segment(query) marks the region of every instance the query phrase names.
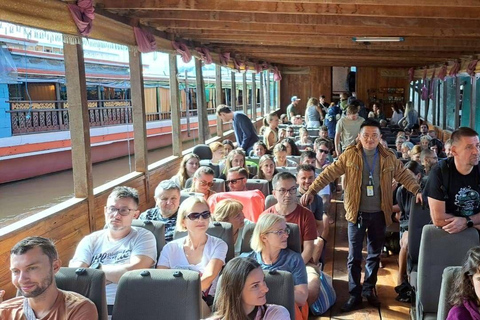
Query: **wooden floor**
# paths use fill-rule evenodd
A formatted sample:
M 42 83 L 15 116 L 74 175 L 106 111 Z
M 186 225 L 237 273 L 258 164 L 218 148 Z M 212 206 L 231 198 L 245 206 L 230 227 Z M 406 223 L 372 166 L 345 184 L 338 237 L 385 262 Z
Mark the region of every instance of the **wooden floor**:
M 333 319 L 409 319 L 410 303 L 402 303 L 395 300 L 396 294 L 394 288 L 396 285 L 398 269 L 398 255 L 394 255 L 382 258 L 382 263 L 384 267 L 379 269 L 378 276 L 377 289 L 378 295 L 382 305 L 379 309 L 371 307 L 365 300 L 363 303 L 363 308 L 349 313 L 341 313 L 340 309 L 343 304 L 349 298 L 348 289 L 348 279 L 346 262 L 348 253 L 347 224 L 345 217 L 345 213 L 343 202 L 331 202 L 331 212 L 335 212 L 335 222 L 330 225 L 330 233 L 328 239 L 324 271 L 333 278 L 333 283 L 337 296 L 337 303 L 326 313 L 319 317 L 310 317 L 310 319 L 322 320 Z M 364 247 L 364 259 L 366 256 L 366 247 Z

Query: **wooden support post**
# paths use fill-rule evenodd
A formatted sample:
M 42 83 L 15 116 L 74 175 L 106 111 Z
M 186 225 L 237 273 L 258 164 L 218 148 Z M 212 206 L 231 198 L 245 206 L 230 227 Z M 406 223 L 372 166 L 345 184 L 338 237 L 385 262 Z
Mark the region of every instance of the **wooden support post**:
M 222 104 L 222 87 L 221 70 L 221 66 L 217 64 L 215 67 L 215 89 L 216 95 L 215 102 L 215 109 L 218 105 Z M 216 127 L 217 135 L 219 137 L 223 137 L 223 124 L 221 118 L 220 119 L 217 115 Z
M 245 71 L 242 75 L 242 95 L 243 111 L 245 115 L 248 115 L 248 91 L 246 77 L 246 73 Z
M 95 231 L 95 198 L 93 192 L 93 184 L 90 139 L 90 130 L 87 98 L 86 91 L 85 65 L 84 60 L 82 44 L 70 44 L 67 40 L 64 43 L 64 53 L 65 71 L 67 84 L 67 92 L 69 107 L 69 122 L 71 138 L 72 152 L 72 161 L 74 188 L 74 196 L 78 198 L 86 198 L 87 200 L 89 228 L 91 232 Z M 81 38 L 77 39 L 81 43 Z
M 256 100 L 257 102 L 256 84 L 256 74 L 254 73 L 252 73 L 252 100 L 251 98 L 252 104 L 252 120 L 255 121 L 257 117 L 257 107 Z
M 236 85 L 235 76 L 235 72 L 232 71 L 231 74 L 231 107 L 232 111 L 236 112 L 237 100 Z
M 182 154 L 181 125 L 180 120 L 181 116 L 179 100 L 179 85 L 177 76 L 178 72 L 177 63 L 177 58 L 175 54 L 169 54 L 169 74 L 170 96 L 170 104 L 172 127 L 172 145 L 173 155 L 180 157 Z
M 267 69 L 265 76 L 266 83 L 265 87 L 266 91 L 265 96 L 265 102 L 267 107 L 268 113 L 272 112 L 271 100 L 271 96 L 270 92 L 271 88 L 270 83 L 270 73 Z
M 205 91 L 202 72 L 202 60 L 195 58 L 196 83 L 196 97 L 198 120 L 198 131 L 199 135 L 198 135 L 200 143 L 204 144 L 209 137 L 209 127 L 207 111 L 205 97 Z
M 146 130 L 146 124 L 145 103 L 141 53 L 133 50 L 129 52 L 130 80 L 131 91 L 132 111 L 133 119 L 134 141 L 135 163 L 135 170 L 138 172 L 148 173 L 147 147 Z
M 260 79 L 259 77 L 260 85 L 260 108 L 263 113 L 264 116 L 268 115 L 268 114 L 265 102 L 264 85 L 264 75 L 263 71 L 261 72 L 260 73 Z

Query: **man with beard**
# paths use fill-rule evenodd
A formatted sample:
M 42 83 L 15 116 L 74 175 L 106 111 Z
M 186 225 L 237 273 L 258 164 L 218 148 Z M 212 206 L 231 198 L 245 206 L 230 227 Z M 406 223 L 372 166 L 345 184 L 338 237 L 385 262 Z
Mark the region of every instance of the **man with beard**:
M 479 160 L 479 153 L 480 145 L 478 133 L 473 129 L 466 127 L 461 127 L 453 132 L 451 136 L 452 143 L 451 148 L 452 157 L 446 159 L 439 162 L 430 172 L 425 189 L 432 219 L 434 225 L 450 233 L 457 233 L 467 228 L 472 227 L 480 229 L 480 188 L 479 184 L 480 180 L 480 173 L 478 164 Z
M 29 237 L 22 240 L 11 249 L 10 266 L 12 277 L 12 282 L 22 296 L 8 300 L 0 304 L 0 319 L 28 319 L 54 320 L 58 319 L 93 320 L 99 319 L 96 308 L 92 302 L 78 293 L 57 289 L 54 275 L 61 268 L 61 263 L 54 245 L 51 240 L 40 237 Z M 3 290 L 0 294 L 3 297 Z
M 145 269 L 153 267 L 157 259 L 156 241 L 154 235 L 149 231 L 140 227 L 131 227 L 132 220 L 139 216 L 138 206 L 139 202 L 138 193 L 135 189 L 123 186 L 115 187 L 109 196 L 104 211 L 107 228 L 97 231 L 85 237 L 81 240 L 68 267 L 87 267 L 101 269 L 106 274 L 106 292 L 109 315 L 113 309 L 118 281 L 125 272 L 138 269 Z

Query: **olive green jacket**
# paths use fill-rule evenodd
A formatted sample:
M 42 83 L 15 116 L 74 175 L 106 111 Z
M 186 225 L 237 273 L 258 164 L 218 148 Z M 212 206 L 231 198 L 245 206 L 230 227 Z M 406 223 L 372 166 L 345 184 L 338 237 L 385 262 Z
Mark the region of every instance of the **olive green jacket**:
M 335 162 L 325 168 L 312 184 L 307 192 L 314 194 L 323 189 L 328 183 L 332 182 L 345 173 L 343 181 L 344 189 L 344 205 L 346 213 L 346 220 L 356 224 L 361 198 L 361 188 L 363 164 L 362 149 L 361 143 L 358 144 L 349 146 L 339 157 Z M 380 158 L 380 172 L 381 208 L 384 213 L 386 225 L 389 226 L 392 222 L 391 218 L 393 203 L 393 199 L 392 180 L 394 179 L 415 195 L 420 191 L 420 186 L 411 172 L 405 168 L 402 162 L 398 160 L 393 152 L 379 144 L 378 147 Z

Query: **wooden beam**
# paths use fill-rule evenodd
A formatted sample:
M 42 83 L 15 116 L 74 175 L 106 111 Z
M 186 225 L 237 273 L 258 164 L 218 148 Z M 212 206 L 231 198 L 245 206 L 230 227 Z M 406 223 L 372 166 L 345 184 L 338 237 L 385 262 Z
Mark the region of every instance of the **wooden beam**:
M 215 75 L 216 101 L 215 107 L 219 106 L 218 105 L 222 104 L 222 82 L 221 71 L 221 67 L 218 63 L 215 66 Z M 217 122 L 216 120 L 217 126 L 217 136 L 219 137 L 223 137 L 223 123 L 220 117 L 217 116 Z
M 232 111 L 236 111 L 237 102 L 236 85 L 235 77 L 235 73 L 233 70 L 231 73 L 231 99 L 230 103 L 231 105 Z
M 256 73 L 252 73 L 251 75 L 252 81 L 251 88 L 252 86 L 252 120 L 256 120 L 257 116 L 257 103 L 256 105 L 257 98 L 257 94 L 256 89 L 257 91 L 256 82 Z
M 296 2 L 265 1 L 259 2 L 245 1 L 237 0 L 233 6 L 230 0 L 199 1 L 191 0 L 146 0 L 134 2 L 127 0 L 98 0 L 97 4 L 108 10 L 170 10 L 203 11 L 247 12 L 252 12 L 268 14 L 277 13 L 305 15 L 303 14 L 334 15 L 359 16 L 400 17 L 409 18 L 416 17 L 449 18 L 477 19 L 480 15 L 480 8 L 478 3 L 473 6 L 467 6 L 463 7 L 459 6 L 455 3 L 451 3 L 451 6 L 443 6 L 423 5 L 419 4 L 407 6 L 398 4 L 391 0 L 390 6 L 383 3 L 371 3 L 367 4 L 347 3 L 338 4 L 311 2 L 298 3 Z
M 169 74 L 170 96 L 170 105 L 172 124 L 172 143 L 173 155 L 179 157 L 183 156 L 182 155 L 181 123 L 180 122 L 181 115 L 180 113 L 179 94 L 178 71 L 177 64 L 177 56 L 174 54 L 169 54 Z
M 248 91 L 246 77 L 246 73 L 245 71 L 242 75 L 242 97 L 243 111 L 245 115 L 248 115 Z
M 197 31 L 202 34 L 208 33 L 212 30 L 221 30 L 251 32 L 261 32 L 264 34 L 282 34 L 321 35 L 346 36 L 350 37 L 357 36 L 391 36 L 418 37 L 478 37 L 478 28 L 471 28 L 459 27 L 449 23 L 440 27 L 432 27 L 428 26 L 422 27 L 415 26 L 393 27 L 382 27 L 375 25 L 326 25 L 322 24 L 314 25 L 296 25 L 293 27 L 289 24 L 270 24 L 247 22 L 188 21 L 182 20 L 162 20 L 150 23 L 150 25 L 161 31 L 165 31 L 173 33 L 180 33 L 186 30 Z
M 95 207 L 95 198 L 93 192 L 93 183 L 91 153 L 90 140 L 90 129 L 86 82 L 83 49 L 81 44 L 71 44 L 72 37 L 64 37 L 64 46 L 63 44 L 66 79 L 67 83 L 67 99 L 69 106 L 69 124 L 71 137 L 73 178 L 74 186 L 74 196 L 77 198 L 87 198 L 87 213 L 90 233 L 96 230 Z M 75 38 L 79 43 L 82 38 Z
M 196 98 L 198 118 L 198 125 L 199 139 L 200 143 L 204 144 L 209 137 L 209 128 L 208 117 L 206 108 L 205 93 L 205 89 L 203 81 L 202 64 L 202 60 L 195 58 L 196 84 Z

